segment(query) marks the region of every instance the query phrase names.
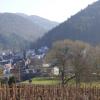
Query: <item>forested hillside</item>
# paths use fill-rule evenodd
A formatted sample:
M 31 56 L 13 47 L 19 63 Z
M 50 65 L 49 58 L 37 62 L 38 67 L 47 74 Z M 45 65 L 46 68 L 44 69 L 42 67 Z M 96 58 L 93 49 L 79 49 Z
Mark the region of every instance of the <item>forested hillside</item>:
M 35 20 L 32 20 L 33 16 L 31 19 L 26 17 L 29 17 L 26 15 L 21 16 L 15 13 L 0 13 L 0 48 L 20 48 L 27 47 L 25 48 L 29 47 L 30 43 L 32 42 L 34 43 L 37 39 L 42 37 L 48 30 L 41 26 L 37 23 L 36 24 Z M 53 23 L 51 22 L 49 23 L 47 23 L 51 25 L 50 23 Z M 46 20 L 45 18 L 43 21 Z M 52 27 L 54 27 L 53 24 Z M 41 20 L 42 22 L 42 17 Z
M 82 10 L 75 15 L 70 18 L 64 22 L 62 23 L 58 26 L 47 33 L 47 34 L 37 41 L 36 46 L 42 46 L 40 45 L 44 46 L 43 45 L 51 46 L 53 42 L 57 41 L 58 40 L 69 39 L 76 40 L 80 40 L 93 44 L 99 44 L 100 42 L 100 1 L 98 1 L 94 3 L 93 4 L 88 6 L 86 9 Z

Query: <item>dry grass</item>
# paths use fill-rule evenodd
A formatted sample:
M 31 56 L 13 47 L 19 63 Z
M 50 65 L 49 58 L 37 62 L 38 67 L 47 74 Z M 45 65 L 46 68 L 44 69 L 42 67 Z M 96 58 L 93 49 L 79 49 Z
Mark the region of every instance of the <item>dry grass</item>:
M 86 87 L 88 86 L 81 87 L 69 86 L 53 85 L 33 85 L 22 84 L 18 85 L 14 85 L 11 87 L 5 86 L 7 85 L 2 85 L 0 88 L 0 100 L 100 100 L 100 87 Z

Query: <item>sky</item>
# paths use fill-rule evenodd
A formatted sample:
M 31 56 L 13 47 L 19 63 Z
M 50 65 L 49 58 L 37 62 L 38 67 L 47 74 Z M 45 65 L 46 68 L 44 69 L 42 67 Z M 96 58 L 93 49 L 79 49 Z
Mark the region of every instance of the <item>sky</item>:
M 40 17 L 46 18 L 53 21 L 62 22 L 66 20 L 68 19 L 66 18 L 71 18 L 69 17 L 75 14 L 79 11 L 83 9 L 84 8 L 85 8 L 90 4 L 91 4 L 96 1 L 99 1 L 97 0 L 0 0 L 0 12 L 6 12 L 17 13 L 15 12 L 24 13 L 30 15 L 35 15 L 42 16 Z

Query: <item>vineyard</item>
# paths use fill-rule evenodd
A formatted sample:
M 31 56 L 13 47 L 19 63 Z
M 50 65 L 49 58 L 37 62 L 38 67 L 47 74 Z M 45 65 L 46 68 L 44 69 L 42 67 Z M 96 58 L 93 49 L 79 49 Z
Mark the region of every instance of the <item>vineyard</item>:
M 14 85 L 10 87 L 6 85 L 1 85 L 0 88 L 0 100 L 100 100 L 100 86 L 96 87 L 95 85 L 94 87 L 88 86 L 88 87 L 84 85 L 83 87 L 68 86 L 54 85 L 30 85 L 32 84 L 28 85 L 23 84 L 21 85 Z

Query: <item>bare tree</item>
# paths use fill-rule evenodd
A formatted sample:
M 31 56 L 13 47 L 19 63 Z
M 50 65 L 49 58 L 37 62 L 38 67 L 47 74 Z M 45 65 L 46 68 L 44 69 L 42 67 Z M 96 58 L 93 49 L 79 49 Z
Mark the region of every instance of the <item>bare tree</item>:
M 100 46 L 96 46 L 92 51 L 91 55 L 92 57 L 91 58 L 91 62 L 93 66 L 93 70 L 92 74 L 95 79 L 96 80 L 100 80 Z
M 47 54 L 46 59 L 48 61 L 53 63 L 53 65 L 57 64 L 55 65 L 59 66 L 61 79 L 62 84 L 64 84 L 68 82 L 72 79 L 75 78 L 76 82 L 76 84 L 80 83 L 82 76 L 84 72 L 88 71 L 90 71 L 86 69 L 89 69 L 90 64 L 88 63 L 89 59 L 88 55 L 89 56 L 88 54 L 87 54 L 90 49 L 89 50 L 90 46 L 90 45 L 86 43 L 84 43 L 80 41 L 73 41 L 69 40 L 65 40 L 63 41 L 59 41 L 53 44 L 53 46 L 50 52 Z M 73 71 L 73 74 L 69 77 L 67 79 L 67 72 L 71 67 Z M 69 65 L 70 67 L 70 68 L 68 67 Z

